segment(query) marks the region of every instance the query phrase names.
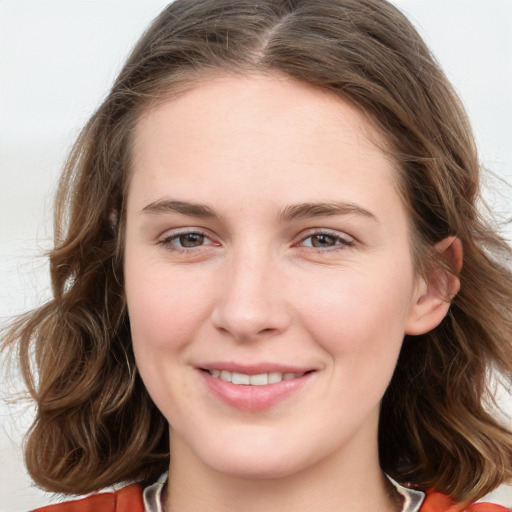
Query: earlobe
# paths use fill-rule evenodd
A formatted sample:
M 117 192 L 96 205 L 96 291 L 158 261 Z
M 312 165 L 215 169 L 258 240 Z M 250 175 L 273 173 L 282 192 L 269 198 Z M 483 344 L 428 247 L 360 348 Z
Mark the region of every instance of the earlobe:
M 460 280 L 458 276 L 462 266 L 463 254 L 462 245 L 459 239 L 453 236 L 444 239 L 436 244 L 435 248 L 440 256 L 440 263 L 430 270 L 427 276 L 420 278 L 406 325 L 405 334 L 412 335 L 425 334 L 440 324 L 448 312 L 451 301 L 460 290 Z

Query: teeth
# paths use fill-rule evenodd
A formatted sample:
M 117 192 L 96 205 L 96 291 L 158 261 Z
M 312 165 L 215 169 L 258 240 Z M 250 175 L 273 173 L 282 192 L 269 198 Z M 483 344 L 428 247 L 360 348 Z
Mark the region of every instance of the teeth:
M 259 386 L 268 384 L 268 374 L 265 373 L 263 374 L 254 375 L 250 376 L 250 384 Z
M 232 382 L 232 373 L 228 371 L 224 370 L 223 369 L 220 373 L 220 378 L 228 382 Z
M 231 381 L 234 384 L 238 384 L 249 385 L 250 383 L 250 376 L 248 375 L 243 374 L 234 372 L 232 372 Z
M 269 384 L 278 383 L 282 381 L 282 373 L 276 372 L 272 372 L 268 374 L 268 382 Z
M 291 380 L 302 376 L 305 373 L 294 373 L 286 372 L 288 373 L 273 372 L 254 375 L 250 375 L 224 370 L 209 370 L 209 374 L 212 376 L 237 385 L 250 385 L 259 386 L 278 383 L 284 380 Z

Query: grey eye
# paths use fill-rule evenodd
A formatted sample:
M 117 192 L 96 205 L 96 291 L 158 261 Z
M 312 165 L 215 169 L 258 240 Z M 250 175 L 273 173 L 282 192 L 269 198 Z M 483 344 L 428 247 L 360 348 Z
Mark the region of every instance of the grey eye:
M 335 249 L 353 245 L 353 238 L 347 236 L 346 238 L 337 234 L 325 233 L 320 232 L 318 233 L 312 234 L 303 239 L 300 245 L 317 249 Z

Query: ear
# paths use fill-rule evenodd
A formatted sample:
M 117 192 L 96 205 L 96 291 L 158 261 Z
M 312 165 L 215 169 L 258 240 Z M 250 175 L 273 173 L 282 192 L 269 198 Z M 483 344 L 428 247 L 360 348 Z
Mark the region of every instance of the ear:
M 420 278 L 417 287 L 406 324 L 405 334 L 412 335 L 418 335 L 426 333 L 438 326 L 447 314 L 451 301 L 460 289 L 460 281 L 458 275 L 462 266 L 463 254 L 462 245 L 459 239 L 455 237 L 447 237 L 436 244 L 435 248 L 439 253 L 444 264 L 437 266 L 429 271 L 427 276 Z
M 109 220 L 110 228 L 113 234 L 116 234 L 119 221 L 119 213 L 117 209 L 111 209 L 108 216 Z

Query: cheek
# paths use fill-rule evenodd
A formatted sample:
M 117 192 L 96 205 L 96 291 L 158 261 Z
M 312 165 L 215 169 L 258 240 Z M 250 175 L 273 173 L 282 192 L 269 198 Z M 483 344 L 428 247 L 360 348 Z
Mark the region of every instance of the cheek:
M 164 258 L 145 258 L 134 251 L 127 256 L 125 263 L 126 296 L 133 342 L 136 352 L 140 346 L 158 351 L 175 350 L 187 344 L 206 323 L 214 296 L 215 285 L 212 281 L 213 277 L 209 272 L 198 272 L 197 269 L 182 267 L 179 272 L 172 268 Z
M 315 280 L 315 286 L 300 298 L 301 304 L 298 309 L 302 312 L 301 321 L 313 335 L 317 342 L 333 358 L 360 368 L 374 368 L 378 373 L 382 369 L 387 372 L 393 370 L 403 340 L 405 325 L 410 305 L 411 289 L 409 280 L 399 275 L 379 272 L 362 274 L 346 273 L 340 271 L 337 279 L 331 278 L 324 282 L 320 279 Z
M 173 421 L 177 404 L 187 403 L 186 398 L 192 394 L 185 373 L 186 348 L 200 329 L 203 310 L 199 306 L 205 304 L 207 297 L 201 299 L 198 288 L 183 280 L 175 272 L 171 277 L 168 265 L 156 260 L 146 261 L 135 258 L 132 253 L 126 260 L 125 267 L 126 297 L 134 352 L 138 369 L 150 396 L 169 422 Z

